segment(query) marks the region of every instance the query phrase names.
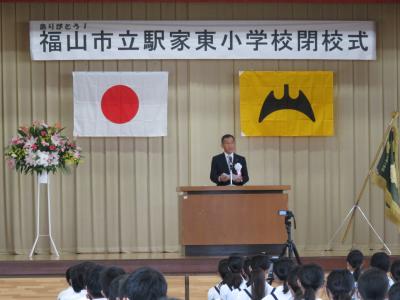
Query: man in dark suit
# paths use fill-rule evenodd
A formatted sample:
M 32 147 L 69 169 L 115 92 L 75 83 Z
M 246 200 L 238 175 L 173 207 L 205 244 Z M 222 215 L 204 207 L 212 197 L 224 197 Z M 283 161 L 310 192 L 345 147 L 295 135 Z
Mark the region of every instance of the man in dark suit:
M 211 181 L 219 186 L 230 185 L 231 183 L 231 178 L 230 174 L 232 171 L 232 185 L 242 185 L 246 183 L 249 179 L 246 162 L 245 158 L 235 153 L 235 137 L 229 134 L 225 134 L 221 139 L 221 145 L 224 150 L 224 152 L 220 154 L 213 157 L 212 160 L 210 176 Z

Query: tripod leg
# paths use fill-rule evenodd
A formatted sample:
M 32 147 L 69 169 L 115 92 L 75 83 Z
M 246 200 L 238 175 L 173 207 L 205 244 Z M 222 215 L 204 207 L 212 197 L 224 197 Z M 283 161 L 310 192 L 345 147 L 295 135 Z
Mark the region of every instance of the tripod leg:
M 301 262 L 300 257 L 296 246 L 293 242 L 292 246 L 293 248 L 293 252 L 295 256 L 296 260 L 299 265 L 301 265 Z
M 283 248 L 281 253 L 279 257 L 280 257 L 280 258 L 285 256 L 288 248 L 288 243 L 286 243 Z

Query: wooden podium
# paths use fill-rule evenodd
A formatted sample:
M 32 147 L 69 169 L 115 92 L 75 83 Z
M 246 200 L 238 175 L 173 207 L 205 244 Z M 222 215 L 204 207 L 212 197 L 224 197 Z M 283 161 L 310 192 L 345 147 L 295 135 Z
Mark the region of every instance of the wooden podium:
M 264 251 L 271 253 L 279 253 L 287 238 L 284 221 L 284 217 L 278 215 L 278 210 L 288 210 L 288 196 L 285 191 L 290 190 L 290 186 L 283 185 L 278 186 L 196 186 L 178 187 L 180 203 L 180 235 L 181 243 L 185 249 L 185 254 L 189 256 L 198 255 L 228 255 L 232 253 L 238 253 L 249 254 Z

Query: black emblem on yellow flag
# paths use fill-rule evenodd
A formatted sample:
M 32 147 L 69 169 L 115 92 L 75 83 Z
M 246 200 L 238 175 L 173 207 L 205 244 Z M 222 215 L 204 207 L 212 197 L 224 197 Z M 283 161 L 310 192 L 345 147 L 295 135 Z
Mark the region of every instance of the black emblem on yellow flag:
M 333 92 L 333 72 L 327 71 L 241 71 L 239 75 L 240 103 L 240 116 L 241 132 L 243 136 L 330 136 L 334 135 Z
M 274 91 L 271 91 L 267 96 L 264 102 L 260 112 L 259 119 L 259 124 L 270 114 L 276 111 L 290 109 L 298 111 L 304 114 L 311 120 L 315 123 L 315 118 L 313 110 L 309 101 L 304 93 L 300 90 L 297 98 L 290 98 L 289 93 L 289 85 L 284 83 L 284 93 L 282 99 L 277 99 L 274 94 Z

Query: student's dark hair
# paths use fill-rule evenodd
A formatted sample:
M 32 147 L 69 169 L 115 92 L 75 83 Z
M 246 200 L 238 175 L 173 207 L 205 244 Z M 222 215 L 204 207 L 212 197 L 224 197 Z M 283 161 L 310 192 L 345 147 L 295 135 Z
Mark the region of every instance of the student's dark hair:
M 266 255 L 257 255 L 252 258 L 251 263 L 251 275 L 249 283 L 248 281 L 248 286 L 251 286 L 252 298 L 254 300 L 261 300 L 266 296 L 265 291 L 266 284 L 266 280 L 265 276 L 270 266 L 270 258 Z
M 304 290 L 304 300 L 316 300 L 316 291 L 323 286 L 324 280 L 324 274 L 323 270 L 319 265 L 315 264 L 308 264 L 302 266 L 298 272 L 298 276 L 301 284 Z
M 389 290 L 388 295 L 388 299 L 391 300 L 399 300 L 400 298 L 400 283 L 398 282 L 394 284 L 393 284 L 391 288 Z
M 283 293 L 285 294 L 289 292 L 288 282 L 288 278 L 290 271 L 292 268 L 294 264 L 292 260 L 288 258 L 280 258 L 280 259 L 273 263 L 273 273 L 277 276 L 279 280 L 283 282 Z
M 364 262 L 364 257 L 363 253 L 359 250 L 353 250 L 348 253 L 346 261 L 347 261 L 349 265 L 353 268 L 353 276 L 355 281 L 357 282 L 362 270 L 363 260 Z
M 126 273 L 123 269 L 119 267 L 112 266 L 103 269 L 100 275 L 100 280 L 101 288 L 105 297 L 109 299 L 109 288 L 112 281 L 114 279 L 117 277 Z
M 287 281 L 289 286 L 292 290 L 294 294 L 293 296 L 293 300 L 302 300 L 303 298 L 303 293 L 301 288 L 298 283 L 298 275 L 300 268 L 300 266 L 296 265 L 294 265 L 289 272 L 288 279 Z
M 327 282 L 327 288 L 331 296 L 331 300 L 351 300 L 354 292 L 354 285 L 355 281 L 353 275 L 347 270 L 334 270 L 328 275 Z
M 390 269 L 391 275 L 394 281 L 396 282 L 400 281 L 400 260 L 395 260 L 392 264 Z
M 360 295 L 363 300 L 382 300 L 385 298 L 388 288 L 389 283 L 388 278 L 386 273 L 380 269 L 376 268 L 370 268 L 363 272 L 360 276 L 357 287 Z
M 246 277 L 246 281 L 249 281 L 251 277 L 251 262 L 252 258 L 250 257 L 246 257 L 244 261 L 244 265 L 243 268 L 244 274 Z
M 233 255 L 228 258 L 228 262 L 229 272 L 226 277 L 226 284 L 231 288 L 235 289 L 239 288 L 243 280 L 242 276 L 241 272 L 242 273 L 244 261 L 243 257 L 237 255 Z
M 94 298 L 103 298 L 103 296 L 101 292 L 102 288 L 100 280 L 100 275 L 101 273 L 104 269 L 104 267 L 100 265 L 94 265 L 88 272 L 86 285 L 87 289 L 87 292 Z
M 235 142 L 235 137 L 231 134 L 226 134 L 222 136 L 221 139 L 221 143 L 223 144 L 225 139 L 232 138 Z
M 95 263 L 91 262 L 83 262 L 76 265 L 75 265 L 71 268 L 70 275 L 71 285 L 74 291 L 74 292 L 78 293 L 82 291 L 86 287 L 87 283 L 87 278 L 89 270 L 96 265 Z
M 65 278 L 69 286 L 70 284 L 71 286 L 70 278 L 71 280 L 71 272 L 72 266 L 68 268 L 65 273 Z
M 373 254 L 370 261 L 370 266 L 373 267 L 380 269 L 385 272 L 389 272 L 390 268 L 390 257 L 384 252 L 378 252 L 374 254 Z
M 223 259 L 219 261 L 218 268 L 218 272 L 222 280 L 221 284 L 225 284 L 226 282 L 226 278 L 229 273 L 229 266 L 228 259 Z
M 157 300 L 161 298 L 166 297 L 167 293 L 167 283 L 163 274 L 156 270 L 148 267 L 144 267 L 138 269 L 127 278 L 124 283 L 122 289 L 122 297 L 126 297 L 130 300 L 138 299 L 143 300 Z
M 122 287 L 125 281 L 128 277 L 131 274 L 122 274 L 124 275 L 120 275 L 112 280 L 109 287 L 109 293 L 108 300 L 113 300 L 122 299 L 123 295 L 122 294 Z

